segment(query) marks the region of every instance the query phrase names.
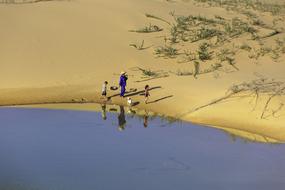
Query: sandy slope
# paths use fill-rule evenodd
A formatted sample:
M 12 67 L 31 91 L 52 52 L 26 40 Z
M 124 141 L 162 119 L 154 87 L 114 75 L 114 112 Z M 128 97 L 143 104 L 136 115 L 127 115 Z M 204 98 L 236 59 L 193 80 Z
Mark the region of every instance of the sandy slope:
M 236 97 L 220 103 L 205 108 L 193 113 L 188 113 L 195 108 L 208 103 L 217 98 L 222 97 L 231 85 L 257 79 L 256 74 L 283 81 L 285 68 L 284 55 L 276 63 L 266 56 L 260 59 L 256 65 L 249 57 L 247 53 L 240 50 L 235 58 L 240 71 L 226 72 L 217 72 L 201 75 L 196 79 L 192 76 L 177 76 L 172 73 L 178 70 L 194 69 L 187 63 L 179 63 L 172 59 L 156 58 L 153 52 L 155 47 L 163 44 L 162 38 L 167 32 L 168 24 L 145 17 L 145 13 L 154 14 L 166 19 L 171 20 L 169 12 L 174 11 L 180 15 L 199 14 L 211 17 L 217 14 L 226 18 L 235 18 L 237 13 L 220 8 L 196 5 L 191 1 L 168 2 L 161 0 L 123 0 L 119 1 L 109 0 L 79 0 L 75 1 L 57 1 L 15 5 L 0 5 L 0 105 L 6 105 L 68 102 L 100 102 L 100 95 L 101 85 L 104 80 L 108 80 L 110 85 L 117 85 L 120 71 L 125 69 L 129 74 L 128 88 L 136 88 L 141 91 L 146 83 L 153 87 L 160 87 L 151 91 L 151 101 L 158 100 L 146 106 L 143 102 L 143 97 L 138 94 L 134 94 L 132 99 L 141 103 L 136 106 L 140 109 L 146 109 L 166 115 L 177 117 L 186 120 L 212 126 L 218 126 L 236 135 L 263 142 L 285 142 L 285 109 L 278 110 L 278 114 L 261 119 L 260 117 L 266 97 L 261 97 L 256 109 L 252 97 Z M 155 70 L 161 70 L 168 73 L 168 77 L 149 80 L 142 78 L 141 72 L 133 68 L 140 67 Z M 128 32 L 132 29 L 136 29 L 149 24 L 150 22 L 166 29 L 162 32 L 145 34 Z M 132 43 L 139 43 L 144 40 L 146 46 L 153 46 L 145 50 L 139 51 L 128 45 Z M 278 105 L 284 101 L 284 96 L 278 96 L 273 101 L 268 114 L 277 109 Z M 246 35 L 236 41 L 236 45 L 246 42 L 256 47 L 256 42 L 250 41 Z M 126 104 L 125 100 L 115 96 L 109 104 Z M 262 19 L 270 24 L 274 18 L 268 13 L 262 13 Z M 274 43 L 274 37 L 264 41 L 268 44 Z M 184 44 L 181 48 L 193 48 L 191 44 Z M 282 33 L 278 37 L 285 38 Z M 110 95 L 118 93 L 110 91 Z M 87 104 L 86 109 L 91 108 Z

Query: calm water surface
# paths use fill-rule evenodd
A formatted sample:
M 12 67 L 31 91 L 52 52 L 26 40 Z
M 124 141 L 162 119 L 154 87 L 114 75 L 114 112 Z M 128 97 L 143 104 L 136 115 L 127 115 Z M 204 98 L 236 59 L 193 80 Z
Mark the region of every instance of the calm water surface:
M 285 145 L 262 144 L 245 142 L 239 138 L 233 142 L 229 135 L 219 130 L 180 122 L 169 124 L 161 119 L 147 116 L 141 117 L 134 117 L 124 114 L 124 108 L 118 108 L 122 113 L 105 113 L 69 111 L 37 109 L 0 108 L 0 190 L 30 190 L 34 189 L 45 190 L 169 190 L 255 190 L 285 190 Z

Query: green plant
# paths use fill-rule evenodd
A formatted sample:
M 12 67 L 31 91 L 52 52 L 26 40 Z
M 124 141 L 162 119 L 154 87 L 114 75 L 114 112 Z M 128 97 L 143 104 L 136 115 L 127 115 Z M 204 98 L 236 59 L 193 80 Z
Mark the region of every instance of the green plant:
M 144 76 L 151 77 L 157 77 L 158 75 L 158 73 L 149 69 L 146 69 L 138 68 L 142 73 Z
M 155 54 L 159 56 L 160 57 L 171 58 L 175 58 L 178 54 L 178 50 L 175 48 L 171 46 L 167 46 L 167 45 L 165 46 L 161 46 L 155 49 Z
M 171 23 L 167 21 L 166 20 L 151 14 L 147 14 L 146 12 L 145 16 L 149 18 L 151 18 L 162 21 L 170 25 L 171 25 Z
M 139 50 L 141 50 L 145 49 L 144 46 L 144 40 L 143 40 L 140 45 L 135 44 L 131 44 L 129 45 Z
M 221 7 L 225 8 L 229 10 L 237 11 L 238 12 L 242 12 L 246 10 L 251 10 L 249 9 L 257 10 L 261 12 L 269 12 L 273 14 L 274 15 L 283 14 L 285 11 L 285 4 L 278 4 L 278 3 L 254 0 L 194 0 L 197 1 L 195 2 L 206 3 L 211 6 Z
M 145 33 L 159 32 L 163 30 L 163 29 L 159 27 L 156 25 L 149 24 L 149 26 L 146 26 L 140 29 L 134 30 L 129 30 L 130 32 Z
M 244 43 L 240 46 L 240 49 L 247 50 L 245 51 L 250 51 L 252 49 L 248 44 Z
M 217 53 L 217 58 L 219 59 L 220 63 L 226 62 L 227 63 L 231 66 L 237 70 L 239 70 L 235 65 L 236 61 L 235 63 L 235 57 L 234 59 L 235 52 L 228 49 L 221 49 L 220 52 Z
M 197 59 L 196 53 L 192 52 L 188 50 L 184 50 L 183 56 L 182 57 L 182 61 L 179 62 L 186 63 L 184 62 L 189 62 L 193 61 Z
M 209 46 L 211 46 L 207 43 L 205 42 L 201 44 L 200 43 L 199 49 L 197 51 L 198 55 L 200 60 L 203 61 L 210 60 L 212 57 L 212 52 L 209 52 Z
M 194 42 L 205 39 L 209 39 L 215 36 L 217 36 L 221 35 L 221 32 L 219 30 L 211 28 L 207 28 L 203 27 L 197 30 L 195 35 L 192 39 L 192 42 Z

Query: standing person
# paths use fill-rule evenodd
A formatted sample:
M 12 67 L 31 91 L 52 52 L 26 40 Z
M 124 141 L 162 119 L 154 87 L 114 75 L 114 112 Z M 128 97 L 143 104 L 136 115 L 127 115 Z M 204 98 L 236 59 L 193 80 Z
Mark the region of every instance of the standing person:
M 148 97 L 150 96 L 149 89 L 149 85 L 146 85 L 145 88 L 145 102 L 147 105 L 148 101 Z
M 105 81 L 102 86 L 102 96 L 106 98 L 107 94 L 107 87 L 108 83 L 109 82 Z
M 124 97 L 125 91 L 126 91 L 127 81 L 128 78 L 126 72 L 121 72 L 119 84 L 121 88 L 121 92 L 120 95 L 122 97 Z

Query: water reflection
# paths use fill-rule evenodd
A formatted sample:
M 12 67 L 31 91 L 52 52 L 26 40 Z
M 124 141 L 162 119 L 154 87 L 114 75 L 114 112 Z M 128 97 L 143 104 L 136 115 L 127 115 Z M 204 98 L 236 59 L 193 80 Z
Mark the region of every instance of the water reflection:
M 119 127 L 118 125 L 118 130 L 121 131 L 125 130 L 126 121 L 125 114 L 124 106 L 120 106 L 120 110 L 118 116 L 118 123 Z
M 102 104 L 101 107 L 102 108 L 101 113 L 102 119 L 105 120 L 107 119 L 106 112 L 106 104 Z
M 144 119 L 142 120 L 144 120 L 143 125 L 146 129 L 148 126 L 148 122 L 149 116 L 147 111 L 145 111 Z
M 127 114 L 133 118 L 134 116 L 137 116 L 143 119 L 143 127 L 146 128 L 148 127 L 149 113 L 148 111 L 143 111 L 145 112 L 142 116 L 136 115 L 137 113 L 132 107 L 128 107 L 126 108 L 123 106 L 119 106 L 119 110 L 113 107 L 109 109 L 111 110 L 109 111 L 118 112 L 118 130 L 121 131 L 125 130 L 126 128 L 127 121 L 126 120 L 126 113 L 125 109 L 127 109 Z M 107 106 L 106 104 L 102 104 L 101 107 L 101 116 L 103 120 L 107 120 Z
M 116 125 L 118 130 L 123 132 L 126 128 L 127 124 L 127 119 L 131 120 L 129 119 L 136 117 L 141 124 L 140 125 L 142 124 L 143 128 L 148 128 L 149 126 L 149 122 L 152 122 L 153 119 L 158 118 L 160 119 L 160 127 L 170 126 L 175 123 L 179 123 L 179 122 L 176 118 L 164 116 L 159 117 L 155 113 L 149 112 L 146 110 L 138 110 L 135 108 L 131 106 L 127 107 L 114 105 L 102 104 L 101 105 L 101 114 L 102 120 L 107 120 L 107 114 L 111 112 L 113 112 L 117 113 L 117 120 L 118 120 Z M 218 128 L 222 131 L 229 136 L 232 142 L 237 142 L 235 141 L 240 140 L 246 143 L 251 142 L 274 143 L 278 143 L 278 141 L 269 137 L 258 134 L 248 132 L 235 129 L 227 128 Z M 112 120 L 112 118 L 108 119 Z

